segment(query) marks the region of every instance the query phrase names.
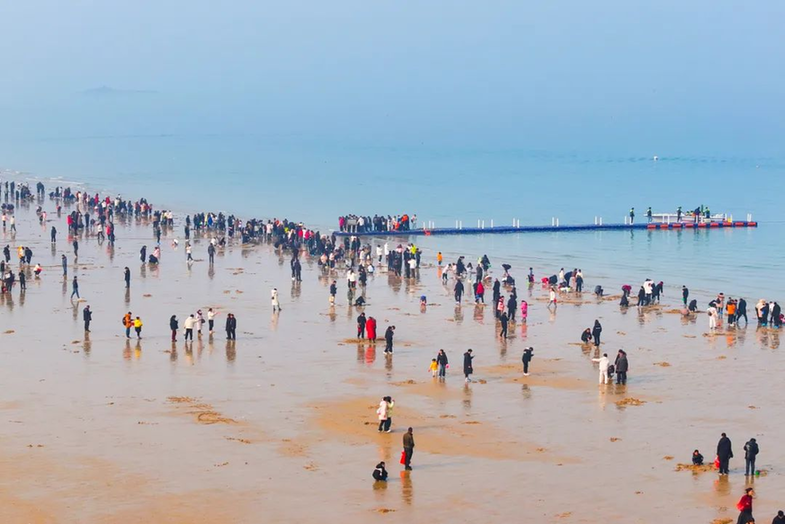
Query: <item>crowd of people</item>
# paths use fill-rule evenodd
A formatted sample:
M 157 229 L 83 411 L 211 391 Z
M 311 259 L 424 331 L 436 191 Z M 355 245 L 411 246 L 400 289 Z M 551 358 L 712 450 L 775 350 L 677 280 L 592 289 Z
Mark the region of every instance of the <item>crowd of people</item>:
M 216 251 L 223 249 L 235 238 L 242 243 L 270 243 L 279 254 L 289 253 L 293 286 L 302 283 L 302 256 L 315 257 L 323 277 L 345 271 L 348 302 L 358 308 L 357 339 L 377 342 L 377 320 L 366 308 L 365 290 L 370 276 L 385 267 L 388 275 L 410 279 L 418 279 L 423 255 L 420 247 L 412 243 L 392 247 L 386 242 L 373 245 L 356 236 L 324 235 L 300 222 L 274 219 L 252 219 L 244 221 L 231 214 L 204 212 L 185 216 L 183 228 L 187 264 L 194 263 L 191 240 L 196 236 L 209 239 L 206 249 L 210 265 L 214 263 Z M 86 235 L 115 242 L 115 220 L 135 219 L 151 226 L 156 243 L 148 257 L 146 244 L 140 248 L 140 260 L 147 264 L 161 264 L 161 239 L 164 234 L 172 237 L 172 247 L 176 249 L 179 242 L 174 233 L 174 213 L 156 210 L 145 198 L 133 201 L 57 187 L 49 196 L 57 205 L 57 216 L 61 219 L 63 206 L 72 207 L 65 219 L 75 260 L 78 256 L 79 237 Z M 511 266 L 503 264 L 500 276 L 490 274 L 491 262 L 487 255 L 480 256 L 473 265 L 462 256 L 443 268 L 443 254 L 437 253 L 436 260 L 446 292 L 451 293 L 459 309 L 467 299 L 481 309 L 485 306 L 486 285 L 492 289 L 491 304 L 499 338 L 507 339 L 509 324 L 528 322 L 529 306 L 526 300 L 520 300 Z M 607 352 L 600 354 L 602 326 L 597 319 L 592 327 L 581 333 L 581 343 L 594 346 L 598 356 L 591 359 L 599 368 L 599 384 L 605 385 L 616 381 L 617 386 L 627 386 L 629 363 L 627 352 L 620 348 L 612 363 Z M 181 337 L 189 344 L 203 336 L 203 325 L 207 324 L 207 337 L 214 337 L 217 315 L 224 313 L 210 308 L 204 315 L 201 309 L 187 315 L 182 325 L 176 314 L 170 316 L 168 326 L 173 344 Z M 405 215 L 361 217 L 350 215 L 339 218 L 340 230 L 359 233 L 409 229 L 415 227 L 417 217 Z M 3 279 L 3 293 L 10 293 L 17 281 L 23 294 L 31 271 L 39 279 L 42 267 L 31 268 L 33 253 L 29 246 L 15 246 L 19 263 L 18 273 L 10 268 L 11 248 L 9 244 L 4 247 L 0 268 Z M 584 293 L 583 269 L 561 270 L 541 280 L 549 298 L 547 308 L 555 308 L 561 296 Z M 721 293 L 708 305 L 709 329 L 715 329 L 725 317 L 729 326 L 737 326 L 742 318 L 747 323 L 747 305 L 743 298 L 727 298 Z M 780 328 L 784 318 L 777 302 L 761 300 L 754 306 L 759 326 Z M 638 292 L 637 306 L 643 308 L 659 304 L 664 292 L 664 282 L 645 279 Z M 5 200 L 42 199 L 46 189 L 39 182 L 34 196 L 27 185 L 5 182 Z M 126 338 L 141 340 L 145 325 L 140 315 L 129 311 L 122 316 L 122 325 Z M 391 433 L 395 400 L 385 395 L 378 408 L 379 432 Z M 446 381 L 449 367 L 448 353 L 441 348 L 429 364 L 428 370 L 436 381 Z M 403 435 L 402 465 L 411 472 L 414 447 L 414 431 L 410 426 Z M 728 475 L 728 461 L 733 456 L 729 441 L 720 440 L 717 453 L 719 474 Z M 474 349 L 467 349 L 462 356 L 462 373 L 465 384 L 471 383 L 474 370 Z M 748 475 L 754 474 L 758 444 L 753 438 L 744 446 Z M 384 355 L 392 359 L 396 327 L 391 323 L 384 328 Z M 226 339 L 232 343 L 236 340 L 237 318 L 227 311 L 224 324 Z M 534 348 L 526 346 L 521 355 L 523 376 L 530 374 Z M 689 290 L 683 285 L 682 298 L 685 314 L 697 313 L 697 301 L 689 301 Z M 3 210 L 3 226 L 8 221 L 16 232 L 15 208 L 7 202 Z M 88 303 L 82 309 L 85 334 L 91 331 L 94 313 Z M 271 288 L 270 297 L 273 315 L 283 311 L 277 288 Z M 388 475 L 385 462 L 380 462 L 373 471 L 373 479 L 384 482 Z M 73 275 L 71 298 L 82 304 L 78 277 Z M 751 518 L 753 492 L 749 491 L 741 518 Z M 338 285 L 334 278 L 329 289 L 329 307 L 335 307 Z M 632 287 L 626 284 L 622 288 L 621 307 L 628 307 Z M 67 256 L 62 254 L 63 280 L 67 282 L 68 267 Z M 41 224 L 47 223 L 45 212 L 40 205 L 36 211 Z M 50 237 L 54 249 L 58 242 L 56 226 L 52 226 Z M 123 276 L 126 289 L 131 286 L 129 269 L 124 267 Z M 536 281 L 533 268 L 529 268 L 527 283 L 531 288 Z M 595 288 L 594 294 L 602 299 L 604 290 Z M 427 308 L 427 297 L 421 296 L 421 308 Z M 692 460 L 704 460 L 697 449 Z
M 353 233 L 363 233 L 397 231 L 408 231 L 416 227 L 417 218 L 416 214 L 411 216 L 405 214 L 392 216 L 390 215 L 360 216 L 352 214 L 338 217 L 338 221 L 339 231 Z

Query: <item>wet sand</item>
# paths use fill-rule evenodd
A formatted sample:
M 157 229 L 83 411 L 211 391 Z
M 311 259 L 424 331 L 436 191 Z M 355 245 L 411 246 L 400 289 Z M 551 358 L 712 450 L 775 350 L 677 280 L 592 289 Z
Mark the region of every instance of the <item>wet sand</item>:
M 708 335 L 705 314 L 688 320 L 675 313 L 678 290 L 667 288 L 663 306 L 639 313 L 634 307 L 621 313 L 615 300 L 598 300 L 589 294 L 563 301 L 554 314 L 546 309 L 541 286 L 518 291 L 530 304 L 528 324 L 510 325 L 510 340 L 498 340 L 491 306 L 456 308 L 435 267 L 423 268 L 418 281 L 405 282 L 380 272 L 368 282 L 366 314 L 376 317 L 380 336 L 389 322 L 397 325 L 395 356 L 384 358 L 384 343 L 352 342 L 358 311 L 347 305 L 344 275 L 338 273 L 338 305 L 328 308 L 329 278 L 321 276 L 315 260 L 303 259 L 303 284 L 292 286 L 287 256 L 278 257 L 270 246 L 229 246 L 209 269 L 204 239 L 194 242 L 194 266 L 187 268 L 182 242 L 175 252 L 164 238 L 160 268 L 143 267 L 137 255 L 141 244 L 154 245 L 150 226 L 118 223 L 115 250 L 90 238 L 81 238 L 78 265 L 65 235 L 65 213 L 59 221 L 48 201 L 49 223 L 40 227 L 31 209 L 18 209 L 16 239 L 6 231 L 2 243 L 29 245 L 45 270 L 40 280 L 30 279 L 23 299 L 16 288 L 0 302 L 0 418 L 3 427 L 0 460 L 0 505 L 5 523 L 241 522 L 311 522 L 340 515 L 345 522 L 503 521 L 582 522 L 662 522 L 679 519 L 700 522 L 736 517 L 735 503 L 745 486 L 742 445 L 754 435 L 762 446 L 758 466 L 769 474 L 753 480 L 758 496 L 756 515 L 763 520 L 780 508 L 785 479 L 779 472 L 785 453 L 776 443 L 783 429 L 781 396 L 770 385 L 779 383 L 779 333 L 753 327 Z M 630 354 L 629 384 L 598 388 L 594 349 L 575 343 L 597 317 L 604 326 L 602 350 L 612 357 L 620 347 Z M 195 341 L 192 347 L 169 341 L 168 319 L 212 306 L 219 311 L 216 336 Z M 730 477 L 676 470 L 698 447 L 710 462 L 721 431 L 732 437 L 735 454 Z M 392 434 L 377 434 L 375 409 L 384 394 L 396 399 Z M 398 462 L 404 429 L 415 427 L 414 471 L 404 475 Z M 434 380 L 426 368 L 440 347 L 446 349 L 451 365 L 446 382 Z M 143 339 L 126 341 L 120 319 L 127 310 L 143 317 Z M 475 382 L 465 386 L 461 372 L 462 352 L 474 348 Z M 387 460 L 392 480 L 385 486 L 374 485 L 370 475 L 377 461 Z M 227 344 L 221 328 L 229 311 L 238 317 L 238 341 Z M 529 378 L 522 375 L 520 359 L 524 346 L 536 348 Z M 83 300 L 74 308 L 70 301 L 70 278 L 78 273 Z M 85 303 L 95 311 L 91 334 L 86 338 L 80 314 Z M 283 311 L 273 316 L 269 303 L 270 288 L 279 288 Z M 59 259 L 63 251 L 69 256 L 69 280 L 63 284 Z M 48 231 L 53 223 L 61 230 L 56 250 L 49 246 Z M 131 293 L 125 293 L 122 267 L 132 269 Z M 430 305 L 422 312 L 419 295 L 426 294 Z

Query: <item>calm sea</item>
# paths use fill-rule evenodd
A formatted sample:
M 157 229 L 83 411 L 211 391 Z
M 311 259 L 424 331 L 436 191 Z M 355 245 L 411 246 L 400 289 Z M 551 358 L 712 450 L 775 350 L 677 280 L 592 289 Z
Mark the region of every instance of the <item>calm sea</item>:
M 449 258 L 464 254 L 471 258 L 487 253 L 495 264 L 512 263 L 521 282 L 529 265 L 539 276 L 556 273 L 560 267 L 583 269 L 590 287 L 599 282 L 614 294 L 623 283 L 635 284 L 647 277 L 664 281 L 672 297 L 684 283 L 703 298 L 720 291 L 733 296 L 783 298 L 778 276 L 785 270 L 780 201 L 785 185 L 785 163 L 782 158 L 725 156 L 670 156 L 662 151 L 610 154 L 550 151 L 498 150 L 419 146 L 383 147 L 276 136 L 206 136 L 109 136 L 66 139 L 32 139 L 4 141 L 0 146 L 0 168 L 23 171 L 25 176 L 87 183 L 96 188 L 136 198 L 143 195 L 160 206 L 186 211 L 207 210 L 234 212 L 245 217 L 284 217 L 305 221 L 323 230 L 336 226 L 336 216 L 346 213 L 376 214 L 416 213 L 420 221 L 433 221 L 438 226 L 452 227 L 460 219 L 467 228 L 484 219 L 485 224 L 548 224 L 557 216 L 561 224 L 592 223 L 600 215 L 605 223 L 622 222 L 632 205 L 641 220 L 648 205 L 656 212 L 708 205 L 713 212 L 724 212 L 742 220 L 750 212 L 761 227 L 753 230 L 547 233 L 421 238 L 417 241 L 432 255 L 439 249 Z

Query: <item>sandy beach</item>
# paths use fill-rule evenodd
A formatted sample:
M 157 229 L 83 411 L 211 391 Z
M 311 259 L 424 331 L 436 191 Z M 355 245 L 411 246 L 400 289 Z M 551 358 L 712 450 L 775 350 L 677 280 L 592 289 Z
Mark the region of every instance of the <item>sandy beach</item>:
M 345 274 L 323 275 L 314 258 L 303 257 L 303 283 L 291 283 L 288 255 L 277 254 L 271 245 L 230 245 L 208 266 L 205 239 L 194 240 L 194 265 L 186 265 L 180 214 L 173 234 L 163 239 L 161 264 L 155 268 L 139 262 L 139 247 L 155 245 L 150 225 L 144 221 L 117 222 L 116 247 L 82 236 L 77 263 L 66 235 L 65 214 L 59 219 L 47 198 L 48 223 L 39 225 L 32 206 L 17 206 L 17 234 L 3 231 L 3 244 L 30 246 L 45 271 L 20 295 L 18 285 L 0 301 L 0 439 L 0 521 L 7 523 L 103 523 L 314 522 L 318 520 L 353 522 L 648 522 L 736 520 L 735 504 L 747 484 L 755 485 L 761 515 L 775 514 L 785 487 L 785 450 L 776 445 L 784 424 L 778 417 L 784 402 L 774 386 L 780 381 L 779 332 L 766 328 L 721 329 L 710 335 L 705 315 L 681 317 L 679 289 L 667 286 L 661 307 L 619 309 L 617 298 L 601 300 L 588 293 L 562 301 L 554 313 L 546 310 L 547 289 L 518 287 L 519 298 L 530 302 L 528 323 L 511 324 L 508 340 L 499 340 L 491 306 L 454 305 L 451 286 L 443 287 L 433 252 L 425 252 L 418 278 L 405 280 L 380 272 L 368 279 L 365 313 L 377 318 L 380 336 L 389 324 L 397 326 L 394 357 L 383 355 L 384 342 L 353 341 L 358 310 L 347 303 Z M 602 353 L 626 349 L 630 362 L 629 384 L 598 387 L 595 348 L 579 344 L 580 333 L 597 318 L 604 324 Z M 697 447 L 712 462 L 716 443 L 723 430 L 734 442 L 730 477 L 676 470 Z M 175 313 L 182 322 L 192 312 L 210 307 L 218 311 L 216 335 L 171 343 L 168 318 Z M 762 445 L 757 467 L 767 474 L 745 480 L 742 445 L 752 436 Z M 377 433 L 376 405 L 385 394 L 396 399 L 392 434 Z M 398 464 L 403 432 L 412 425 L 417 443 L 410 473 Z M 442 347 L 452 363 L 444 383 L 432 378 L 427 367 Z M 128 310 L 144 320 L 143 338 L 127 340 L 120 320 Z M 460 357 L 468 347 L 475 353 L 474 383 L 464 384 Z M 391 477 L 387 485 L 374 484 L 370 474 L 378 461 L 386 460 Z M 223 327 L 228 312 L 238 317 L 237 342 L 226 342 Z M 521 354 L 527 345 L 536 348 L 529 377 L 522 375 Z M 82 330 L 82 308 L 89 303 L 94 315 L 90 334 Z M 82 300 L 70 302 L 70 278 L 78 274 Z M 271 313 L 270 288 L 280 290 L 282 312 Z M 328 287 L 334 277 L 339 287 L 336 307 L 328 306 Z M 60 232 L 56 247 L 49 244 L 49 228 L 54 224 Z M 125 292 L 123 267 L 132 268 L 131 288 Z M 68 255 L 68 279 L 63 281 L 60 254 Z M 555 273 L 554 268 L 535 268 L 538 276 Z M 173 235 L 182 239 L 177 250 L 169 246 Z M 429 306 L 420 308 L 419 296 L 427 295 Z M 494 278 L 503 260 L 492 260 Z M 522 283 L 524 268 L 513 268 Z

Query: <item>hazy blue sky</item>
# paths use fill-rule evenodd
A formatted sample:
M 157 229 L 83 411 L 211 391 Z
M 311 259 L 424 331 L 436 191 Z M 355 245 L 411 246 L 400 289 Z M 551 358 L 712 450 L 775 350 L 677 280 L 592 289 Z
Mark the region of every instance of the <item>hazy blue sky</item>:
M 478 147 L 521 147 L 554 150 L 649 151 L 780 155 L 785 134 L 785 2 L 778 0 L 752 2 L 692 0 L 563 2 L 559 1 L 360 0 L 354 1 L 209 1 L 5 0 L 0 18 L 0 125 L 0 137 L 61 137 L 100 134 L 195 133 L 270 133 L 393 145 L 425 143 Z M 81 91 L 104 85 L 119 89 L 154 90 L 157 94 L 86 96 Z

